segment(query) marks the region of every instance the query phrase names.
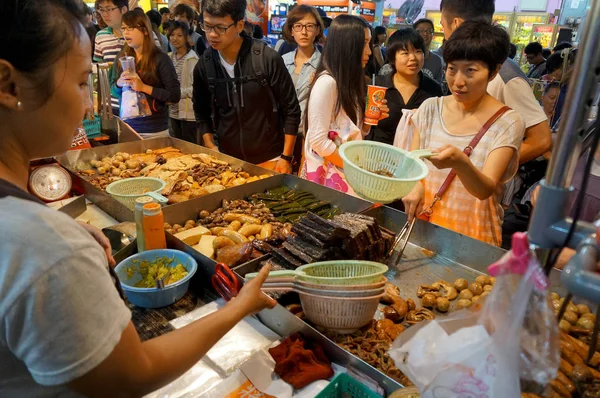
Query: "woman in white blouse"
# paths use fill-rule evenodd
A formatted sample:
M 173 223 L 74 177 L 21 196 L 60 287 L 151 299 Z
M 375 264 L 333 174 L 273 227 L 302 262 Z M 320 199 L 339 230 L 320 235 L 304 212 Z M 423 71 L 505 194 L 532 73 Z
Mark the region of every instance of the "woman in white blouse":
M 371 54 L 370 44 L 371 34 L 369 27 L 363 19 L 348 15 L 341 15 L 335 18 L 330 28 L 322 58 L 309 94 L 308 103 L 304 118 L 306 137 L 304 148 L 304 163 L 301 173 L 302 178 L 354 195 L 352 188 L 347 184 L 343 170 L 343 163 L 335 143 L 329 137 L 329 132 L 334 131 L 343 142 L 354 140 L 361 140 L 369 133 L 370 125 L 363 125 L 366 91 L 364 80 L 364 69 Z M 387 106 L 381 107 L 381 120 L 389 116 Z

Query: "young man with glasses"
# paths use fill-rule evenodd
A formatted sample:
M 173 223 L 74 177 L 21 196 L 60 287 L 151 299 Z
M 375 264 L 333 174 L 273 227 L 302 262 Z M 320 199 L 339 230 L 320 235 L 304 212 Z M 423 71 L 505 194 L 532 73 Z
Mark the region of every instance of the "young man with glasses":
M 291 173 L 294 147 L 300 121 L 300 110 L 293 82 L 281 57 L 263 42 L 251 38 L 243 34 L 246 0 L 205 0 L 202 5 L 203 19 L 202 27 L 210 46 L 201 57 L 194 71 L 193 96 L 195 114 L 206 147 L 282 173 Z M 215 143 L 214 135 L 218 138 L 218 147 Z
M 433 37 L 434 31 L 434 25 L 431 20 L 425 18 L 417 20 L 413 25 L 413 28 L 418 32 L 423 39 L 425 43 L 424 65 L 423 66 L 422 71 L 425 75 L 441 84 L 443 79 L 444 70 L 443 69 L 443 61 L 438 55 L 430 51 L 430 47 Z
M 100 14 L 102 18 L 107 25 L 105 29 L 100 30 L 96 35 L 95 39 L 94 54 L 93 58 L 94 62 L 113 62 L 125 43 L 121 29 L 121 19 L 123 14 L 128 11 L 128 0 L 98 0 L 96 11 Z

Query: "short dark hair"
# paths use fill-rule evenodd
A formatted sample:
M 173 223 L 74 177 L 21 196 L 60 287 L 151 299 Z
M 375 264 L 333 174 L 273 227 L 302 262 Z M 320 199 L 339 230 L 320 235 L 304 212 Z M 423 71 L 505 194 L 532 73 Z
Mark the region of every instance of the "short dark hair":
M 162 18 L 159 12 L 155 10 L 149 10 L 146 14 L 152 24 L 157 26 L 157 27 L 161 25 L 162 21 Z
M 433 30 L 435 30 L 435 28 L 434 24 L 432 20 L 427 18 L 422 18 L 418 20 L 413 24 L 413 28 L 416 30 L 418 25 L 425 23 L 430 25 Z
M 503 64 L 507 57 L 510 51 L 510 40 L 506 31 L 502 28 L 487 22 L 474 20 L 476 21 L 466 21 L 458 27 L 444 44 L 443 49 L 443 57 L 446 64 L 456 61 L 464 60 L 485 62 L 490 72 L 494 71 L 498 66 Z
M 194 11 L 192 7 L 186 4 L 178 4 L 173 10 L 174 17 L 175 16 L 181 15 L 186 17 L 188 21 L 192 22 L 193 20 L 194 22 Z
M 573 46 L 571 43 L 567 42 L 560 42 L 562 43 L 558 43 L 552 50 L 552 52 L 556 52 L 561 51 L 568 48 L 572 48 Z
M 323 37 L 323 33 L 325 29 L 323 21 L 317 8 L 310 6 L 301 4 L 294 7 L 288 14 L 286 22 L 283 27 L 283 36 L 285 40 L 293 44 L 295 41 L 292 35 L 292 26 L 296 23 L 304 18 L 305 16 L 310 15 L 314 18 L 319 29 L 319 33 L 315 36 L 315 43 L 321 41 L 319 40 Z
M 110 2 L 114 4 L 114 6 L 119 7 L 117 8 L 121 9 L 124 7 L 126 7 L 128 11 L 129 9 L 129 4 L 128 0 L 98 0 L 98 2 L 96 3 Z
M 262 28 L 259 24 L 254 24 L 253 26 L 253 30 L 252 37 L 256 39 L 262 39 L 264 38 L 264 34 Z
M 538 42 L 531 42 L 525 47 L 524 52 L 527 55 L 537 55 L 542 54 L 543 50 L 543 49 L 542 45 Z
M 557 88 L 560 89 L 560 83 L 558 82 L 552 82 L 547 84 L 544 90 L 544 94 L 547 94 L 548 91 L 553 88 Z
M 171 13 L 169 8 L 168 7 L 164 7 L 160 9 L 159 12 L 162 15 L 166 14 L 170 14 Z
M 440 10 L 443 11 L 452 18 L 461 18 L 465 21 L 480 19 L 484 19 L 490 21 L 492 20 L 495 9 L 494 0 L 441 0 L 440 6 Z
M 395 60 L 397 52 L 408 50 L 412 47 L 425 52 L 426 50 L 425 42 L 419 33 L 414 28 L 403 28 L 397 30 L 389 37 L 387 45 L 387 59 L 391 67 L 395 72 Z
M 235 23 L 244 20 L 247 4 L 246 0 L 204 0 L 202 3 L 202 13 L 206 12 L 208 14 L 218 17 L 223 17 L 230 16 Z
M 548 74 L 553 72 L 562 67 L 563 61 L 563 57 L 562 59 L 561 53 L 553 53 L 546 61 L 546 71 Z
M 1 0 L 0 5 L 0 15 L 5 16 L 3 23 L 5 30 L 0 37 L 0 59 L 7 61 L 19 72 L 31 79 L 35 84 L 39 94 L 39 100 L 37 105 L 41 106 L 52 96 L 55 80 L 51 77 L 55 70 L 54 64 L 78 44 L 80 35 L 84 30 L 83 24 L 85 17 L 84 3 L 78 0 L 47 0 L 42 2 L 35 0 Z
M 514 43 L 510 43 L 510 51 L 508 56 L 510 59 L 514 59 L 516 55 L 517 51 L 517 47 Z
M 546 59 L 552 54 L 552 50 L 549 48 L 544 48 L 542 51 L 542 56 Z

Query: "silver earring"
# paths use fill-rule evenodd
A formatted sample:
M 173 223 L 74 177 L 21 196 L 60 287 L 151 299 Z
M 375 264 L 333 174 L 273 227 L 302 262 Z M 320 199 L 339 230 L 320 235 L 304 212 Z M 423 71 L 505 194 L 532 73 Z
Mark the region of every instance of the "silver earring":
M 23 106 L 23 103 L 20 101 L 18 101 L 17 104 L 17 108 L 20 110 L 22 110 Z

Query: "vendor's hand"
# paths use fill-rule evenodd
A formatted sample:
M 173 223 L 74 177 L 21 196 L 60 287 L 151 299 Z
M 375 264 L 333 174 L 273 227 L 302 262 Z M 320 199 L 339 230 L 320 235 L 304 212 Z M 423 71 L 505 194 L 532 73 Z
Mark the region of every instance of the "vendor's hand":
M 288 161 L 284 159 L 279 159 L 276 164 L 275 167 L 275 171 L 279 173 L 286 174 L 291 174 L 292 170 L 291 162 Z
M 405 212 L 408 216 L 408 222 L 412 221 L 414 217 L 418 216 L 422 212 L 423 208 L 424 194 L 424 188 L 421 182 L 418 182 L 415 186 L 409 193 L 409 194 L 403 197 L 402 201 L 405 207 Z
M 268 296 L 264 293 L 261 290 L 262 285 L 267 278 L 270 271 L 270 265 L 264 265 L 256 277 L 251 280 L 244 285 L 237 296 L 229 302 L 233 305 L 237 305 L 241 306 L 243 312 L 247 317 L 267 308 L 273 308 L 277 303 L 274 299 Z
M 216 145 L 212 145 L 214 146 L 205 146 L 209 149 L 216 152 L 220 152 L 219 147 Z
M 433 150 L 434 155 L 428 159 L 436 168 L 441 169 L 453 168 L 457 168 L 463 164 L 467 163 L 469 160 L 467 156 L 463 151 L 456 147 L 452 145 L 445 145 L 437 149 Z
M 77 221 L 87 232 L 91 234 L 93 238 L 97 241 L 104 250 L 108 260 L 109 265 L 112 267 L 116 266 L 116 262 L 112 254 L 112 248 L 109 240 L 104 234 L 101 230 L 91 225 L 81 221 Z
M 378 106 L 379 109 L 381 113 L 378 119 L 378 121 L 380 121 L 389 117 L 390 108 L 387 106 L 387 100 L 385 100 L 385 99 L 381 101 L 381 105 Z
M 535 208 L 538 197 L 540 189 L 540 188 L 539 184 L 536 188 L 534 188 L 533 192 L 532 192 L 530 201 L 533 207 Z

